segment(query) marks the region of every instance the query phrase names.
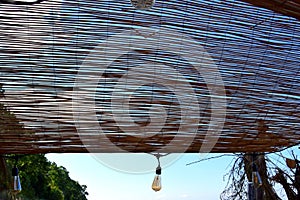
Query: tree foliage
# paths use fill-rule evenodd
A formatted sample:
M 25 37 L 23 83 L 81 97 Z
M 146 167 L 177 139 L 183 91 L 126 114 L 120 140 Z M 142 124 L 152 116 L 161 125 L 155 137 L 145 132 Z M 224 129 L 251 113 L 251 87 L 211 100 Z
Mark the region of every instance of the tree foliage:
M 73 180 L 69 177 L 69 173 L 64 167 L 58 166 L 54 163 L 48 161 L 45 155 L 39 154 L 34 155 L 29 155 L 21 156 L 18 162 L 18 166 L 20 173 L 20 177 L 22 185 L 22 192 L 17 196 L 24 200 L 86 200 L 87 194 L 85 185 L 81 185 L 77 182 Z M 13 161 L 9 160 L 8 164 L 10 168 L 14 165 Z
M 0 133 L 1 135 L 10 134 L 27 134 L 31 132 L 28 130 L 26 130 L 13 113 L 8 110 L 4 105 L 0 103 Z
M 0 103 L 0 135 L 13 134 L 29 134 L 32 132 L 28 130 L 26 130 L 13 113 L 8 110 L 4 105 Z M 0 155 L 0 199 L 11 199 L 14 197 L 8 192 L 10 189 L 12 184 L 10 180 L 11 174 L 10 174 L 7 166 L 6 161 L 3 156 L 4 155 Z M 6 91 L 2 89 L 2 85 L 0 82 L 0 98 L 4 98 L 4 91 Z
M 14 159 L 11 159 L 13 155 L 0 155 L 0 199 L 11 200 L 15 199 L 22 200 L 86 200 L 87 193 L 85 185 L 81 185 L 77 182 L 71 179 L 68 172 L 64 167 L 60 167 L 55 164 L 50 162 L 43 154 L 37 154 L 33 155 L 20 155 L 17 163 L 19 168 L 22 187 L 22 191 L 16 196 L 11 193 L 12 183 L 12 179 L 11 170 L 15 163 Z M 0 103 L 0 135 L 9 134 L 29 134 L 33 131 L 26 130 L 14 114 L 7 109 L 4 105 Z M 2 85 L 0 82 L 0 98 L 4 97 L 4 90 L 2 89 Z

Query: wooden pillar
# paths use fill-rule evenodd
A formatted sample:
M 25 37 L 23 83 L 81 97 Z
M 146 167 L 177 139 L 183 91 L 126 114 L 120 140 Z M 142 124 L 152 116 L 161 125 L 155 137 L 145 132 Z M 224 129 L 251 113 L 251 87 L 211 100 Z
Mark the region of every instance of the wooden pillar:
M 9 187 L 8 173 L 7 170 L 5 158 L 1 155 L 0 156 L 0 199 L 9 199 L 8 193 Z

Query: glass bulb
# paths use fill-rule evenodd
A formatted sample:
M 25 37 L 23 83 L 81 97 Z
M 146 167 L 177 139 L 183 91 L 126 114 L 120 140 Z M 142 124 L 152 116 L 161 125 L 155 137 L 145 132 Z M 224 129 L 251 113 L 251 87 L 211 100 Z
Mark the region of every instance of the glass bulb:
M 157 192 L 157 191 L 161 190 L 161 176 L 160 175 L 156 175 L 153 181 L 152 185 L 152 189 Z
M 14 182 L 13 188 L 13 192 L 17 193 L 21 191 L 22 190 L 21 185 L 20 178 L 17 174 L 17 176 L 14 176 L 13 179 L 13 184 Z
M 131 2 L 132 6 L 136 8 L 136 9 L 143 10 L 148 10 L 152 8 L 155 3 L 155 0 L 131 0 Z
M 252 181 L 256 187 L 260 187 L 262 185 L 262 181 L 260 176 L 258 172 L 257 171 L 253 171 L 252 174 Z
M 13 183 L 13 192 L 16 193 L 20 192 L 22 190 L 21 185 L 19 174 L 18 169 L 16 166 L 12 169 Z

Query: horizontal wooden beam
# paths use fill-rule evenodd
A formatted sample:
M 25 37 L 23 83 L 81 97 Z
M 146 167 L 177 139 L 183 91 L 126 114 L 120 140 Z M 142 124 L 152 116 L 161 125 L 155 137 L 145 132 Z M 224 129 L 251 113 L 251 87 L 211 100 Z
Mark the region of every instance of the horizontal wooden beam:
M 62 134 L 46 134 L 34 135 L 27 134 L 23 135 L 0 135 L 0 154 L 20 154 L 43 153 L 124 153 L 128 152 L 141 153 L 148 153 L 156 151 L 161 151 L 171 153 L 199 153 L 202 145 L 208 142 L 205 138 L 205 135 L 197 135 L 193 140 L 187 135 L 177 135 L 176 138 L 172 135 L 157 136 L 143 139 L 126 135 L 119 135 L 115 134 L 111 135 L 83 135 L 85 136 Z M 286 147 L 298 144 L 300 136 L 291 138 L 282 136 L 278 137 L 271 137 L 261 136 L 258 138 L 254 138 L 250 135 L 241 134 L 240 137 L 230 138 L 222 136 L 209 152 L 216 153 L 227 153 L 250 152 L 270 152 L 279 151 Z

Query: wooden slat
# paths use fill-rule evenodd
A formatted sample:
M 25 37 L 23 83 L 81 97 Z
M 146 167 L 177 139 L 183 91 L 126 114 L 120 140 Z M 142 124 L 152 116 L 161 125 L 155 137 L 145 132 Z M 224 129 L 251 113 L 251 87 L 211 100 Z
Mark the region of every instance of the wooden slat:
M 83 137 L 74 134 L 70 135 L 64 135 L 52 134 L 50 135 L 17 135 L 1 136 L 0 147 L 0 153 L 18 153 L 22 154 L 31 153 L 75 153 L 73 152 L 82 153 L 86 153 L 90 152 L 97 153 L 123 153 L 124 151 L 133 152 L 151 152 L 159 150 L 165 145 L 158 146 L 152 145 L 162 140 L 170 140 L 174 137 L 166 135 L 162 138 L 158 137 L 150 139 L 146 139 L 143 143 L 138 143 L 131 137 L 124 135 L 110 135 L 109 138 L 111 142 L 116 144 L 120 149 L 119 151 L 110 144 L 108 143 L 100 143 L 104 136 L 87 135 Z M 285 137 L 265 137 L 255 138 L 255 140 L 248 140 L 252 137 L 243 134 L 243 138 L 234 137 L 236 138 L 234 140 L 226 137 L 221 137 L 216 145 L 211 152 L 219 153 L 222 152 L 268 152 L 277 151 L 284 147 L 291 146 L 297 144 L 300 138 L 299 136 Z M 184 152 L 189 153 L 198 153 L 202 144 L 204 136 L 197 136 L 192 144 L 185 150 L 186 146 L 174 146 L 174 148 L 170 148 L 167 152 L 176 153 L 180 153 Z M 183 141 L 185 140 L 185 136 L 179 136 L 178 139 Z M 90 145 L 84 145 L 87 139 L 89 144 Z M 276 146 L 272 146 L 271 144 L 276 144 Z M 120 137 L 124 138 L 120 141 Z
M 90 0 L 78 1 L 49 0 L 35 6 L 26 6 L 0 5 L 0 82 L 5 90 L 5 99 L 0 95 L 1 103 L 11 110 L 32 135 L 18 135 L 17 131 L 1 132 L 0 139 L 0 153 L 90 152 L 119 152 L 116 145 L 127 151 L 136 152 L 149 152 L 161 149 L 166 144 L 169 152 L 198 152 L 202 145 L 207 143 L 206 135 L 212 113 L 210 92 L 207 83 L 194 66 L 185 59 L 170 50 L 164 50 L 179 38 L 189 37 L 189 40 L 181 41 L 177 49 L 190 45 L 188 55 L 194 55 L 202 47 L 214 61 L 224 83 L 224 95 L 215 95 L 221 99 L 226 99 L 226 116 L 219 140 L 213 148 L 211 152 L 229 152 L 276 151 L 285 147 L 298 144 L 300 133 L 300 41 L 299 0 L 289 1 L 253 0 L 205 1 L 157 1 L 152 11 L 137 11 L 126 1 L 94 1 Z M 182 103 L 187 99 L 193 99 L 191 93 L 186 92 L 181 100 L 166 87 L 145 86 L 136 92 L 130 103 L 130 113 L 136 125 L 147 126 L 151 105 L 160 106 L 161 110 L 166 109 L 168 114 L 163 129 L 154 137 L 145 137 L 144 133 L 131 133 L 126 135 L 121 129 L 130 123 L 129 117 L 122 117 L 123 125 L 119 126 L 112 114 L 115 110 L 111 110 L 113 83 L 117 83 L 121 77 L 135 67 L 140 67 L 144 63 L 151 63 L 155 66 L 164 66 L 160 70 L 146 69 L 142 75 L 148 75 L 158 71 L 171 78 L 170 83 L 183 82 L 189 84 L 195 93 L 200 111 L 198 115 L 192 115 L 188 124 L 199 128 L 195 137 L 189 130 L 179 131 L 182 120 L 182 110 L 194 110 L 193 103 Z M 143 49 L 139 48 L 127 54 L 117 58 L 106 71 L 101 80 L 106 80 L 97 82 L 97 92 L 94 96 L 89 89 L 82 90 L 82 105 L 73 104 L 74 85 L 82 64 L 91 52 L 102 50 L 96 48 L 109 38 L 132 29 L 139 30 L 146 27 L 158 30 L 162 27 L 176 33 L 177 38 L 167 38 L 168 43 L 160 41 L 155 45 Z M 109 136 L 110 142 L 93 135 L 77 136 L 88 126 L 96 135 L 99 131 L 87 112 L 79 120 L 74 118 L 74 109 L 79 113 L 84 111 L 84 105 L 90 105 L 89 98 L 95 98 L 97 102 L 96 107 L 97 123 L 103 132 Z M 100 72 L 97 66 L 88 70 L 82 71 L 88 78 Z M 115 99 L 121 99 L 128 94 L 129 86 L 124 84 L 125 90 Z M 260 127 L 260 121 L 264 123 L 265 129 Z M 146 80 L 156 80 L 157 75 Z M 177 76 L 178 70 L 183 77 Z M 213 86 L 221 86 L 214 82 Z M 255 6 L 267 8 L 262 9 Z

